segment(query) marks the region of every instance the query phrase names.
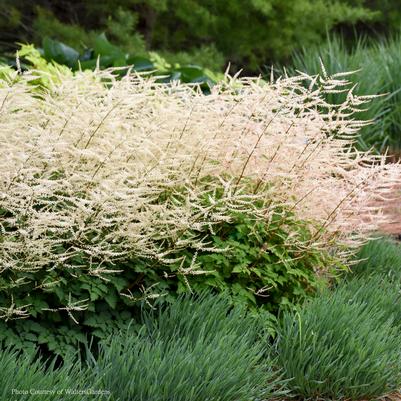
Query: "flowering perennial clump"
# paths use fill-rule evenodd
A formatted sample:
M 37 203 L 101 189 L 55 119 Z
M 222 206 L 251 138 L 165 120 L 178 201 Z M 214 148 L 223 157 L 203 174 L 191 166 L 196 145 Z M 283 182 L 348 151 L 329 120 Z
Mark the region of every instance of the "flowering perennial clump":
M 30 81 L 36 78 L 29 74 L 0 81 L 0 268 L 2 279 L 15 289 L 34 282 L 35 288 L 48 288 L 57 284 L 57 275 L 37 275 L 36 272 L 66 270 L 73 276 L 83 265 L 87 275 L 107 281 L 107 275 L 119 272 L 119 263 L 136 256 L 163 264 L 175 263 L 177 250 L 187 248 L 202 251 L 225 252 L 205 241 L 205 233 L 211 233 L 219 223 L 229 221 L 232 211 L 245 213 L 267 224 L 279 207 L 291 210 L 298 218 L 309 222 L 313 235 L 307 243 L 298 243 L 299 249 L 306 252 L 310 247 L 329 248 L 344 244 L 354 245 L 369 235 L 385 218 L 373 200 L 387 196 L 388 191 L 400 178 L 399 165 L 385 164 L 385 157 L 356 151 L 352 144 L 361 126 L 370 123 L 356 120 L 354 114 L 369 101 L 369 97 L 358 97 L 347 87 L 346 74 L 329 77 L 301 75 L 268 83 L 259 79 L 227 77 L 206 96 L 196 88 L 175 83 L 169 86 L 130 73 L 118 81 L 111 71 L 68 75 L 46 90 L 34 90 Z M 29 314 L 29 305 L 18 305 L 10 298 L 1 305 L 0 314 L 2 318 L 23 317 Z M 208 274 L 197 268 L 195 258 L 182 261 L 179 274 Z M 344 104 L 331 106 L 324 99 L 324 92 L 344 91 Z M 72 300 L 64 308 L 68 311 L 80 310 L 88 305 L 82 300 Z M 13 272 L 26 272 L 26 277 L 15 279 Z

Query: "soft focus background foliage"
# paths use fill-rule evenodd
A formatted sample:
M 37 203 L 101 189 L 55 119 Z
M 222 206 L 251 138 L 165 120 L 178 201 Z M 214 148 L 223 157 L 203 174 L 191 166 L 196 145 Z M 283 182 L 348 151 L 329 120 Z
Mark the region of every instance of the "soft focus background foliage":
M 6 48 L 17 42 L 32 42 L 39 46 L 44 37 L 51 36 L 81 50 L 93 46 L 98 33 L 104 32 L 125 51 L 142 57 L 148 51 L 158 51 L 170 61 L 198 63 L 212 69 L 220 69 L 229 61 L 236 69 L 243 68 L 247 71 L 258 71 L 262 65 L 285 60 L 298 48 L 320 43 L 328 31 L 344 31 L 350 36 L 353 31 L 370 34 L 385 33 L 398 28 L 400 13 L 398 1 L 338 0 L 228 0 L 154 0 L 150 1 L 136 0 L 97 1 L 91 0 L 79 2 L 38 0 L 34 2 L 19 0 L 3 0 L 0 23 L 0 36 L 3 41 L 2 46 Z

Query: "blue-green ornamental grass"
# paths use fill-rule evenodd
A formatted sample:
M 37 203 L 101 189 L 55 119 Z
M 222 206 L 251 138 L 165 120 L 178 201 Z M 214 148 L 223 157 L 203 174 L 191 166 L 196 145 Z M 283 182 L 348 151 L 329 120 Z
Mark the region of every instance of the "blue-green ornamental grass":
M 400 328 L 401 326 L 401 283 L 389 281 L 387 278 L 379 275 L 376 275 L 368 278 L 357 277 L 350 280 L 341 286 L 337 291 L 342 293 L 344 297 L 348 297 L 349 302 L 359 302 L 367 311 L 375 310 L 379 310 L 382 314 L 380 321 L 384 323 L 387 320 L 392 320 L 394 326 Z
M 401 149 L 401 108 L 400 104 L 401 94 L 401 36 L 398 34 L 386 40 L 374 41 L 358 40 L 350 50 L 341 38 L 335 37 L 329 37 L 325 43 L 319 46 L 311 47 L 305 47 L 294 55 L 292 61 L 292 68 L 286 69 L 292 73 L 297 70 L 313 74 L 322 73 L 321 61 L 329 75 L 346 72 L 355 72 L 347 78 L 355 85 L 354 93 L 360 95 L 382 95 L 373 99 L 365 111 L 358 113 L 358 118 L 364 120 L 374 120 L 374 124 L 362 128 L 357 140 L 359 147 L 366 150 L 372 147 L 379 152 L 384 152 L 388 147 L 397 149 Z M 333 93 L 328 96 L 329 101 L 335 103 L 342 102 L 345 93 Z
M 224 297 L 213 297 L 203 294 L 196 302 L 190 297 L 181 298 L 166 310 L 161 312 L 155 317 L 145 316 L 146 324 L 137 335 L 129 331 L 113 337 L 101 347 L 97 360 L 93 359 L 93 370 L 100 376 L 102 387 L 110 389 L 113 394 L 118 394 L 116 400 L 149 401 L 245 401 L 267 400 L 285 393 L 281 390 L 283 382 L 275 370 L 275 362 L 270 359 L 268 341 L 256 320 L 249 316 L 240 308 L 230 309 L 230 302 Z
M 285 378 L 290 379 L 289 386 L 294 394 L 309 399 L 374 399 L 401 387 L 401 338 L 398 333 L 401 326 L 401 247 L 399 243 L 390 238 L 380 238 L 368 242 L 361 248 L 356 257 L 359 262 L 354 265 L 351 272 L 347 275 L 330 291 L 325 291 L 299 309 L 297 313 L 283 312 L 276 347 L 279 363 L 283 370 Z
M 276 368 L 276 361 L 271 358 L 267 335 L 260 321 L 252 317 L 242 308 L 231 308 L 229 299 L 224 296 L 214 296 L 204 293 L 196 297 L 183 296 L 168 308 L 152 314 L 147 312 L 144 316 L 144 324 L 139 330 L 134 326 L 113 335 L 102 343 L 98 352 L 93 348 L 87 352 L 87 361 L 80 360 L 77 353 L 64 360 L 61 366 L 56 366 L 56 360 L 46 361 L 32 353 L 24 353 L 8 348 L 0 352 L 0 400 L 9 399 L 13 396 L 20 400 L 28 401 L 40 399 L 50 400 L 80 400 L 84 399 L 126 401 L 256 401 L 267 400 L 287 394 L 285 384 Z M 100 389 L 103 394 L 93 395 L 79 392 Z
M 389 238 L 384 238 L 376 239 L 368 242 L 362 247 L 356 256 L 358 263 L 352 266 L 352 275 L 360 277 L 364 277 L 380 275 L 391 281 L 400 281 L 401 277 L 401 243 Z
M 67 394 L 70 392 L 82 391 L 89 388 L 97 388 L 97 379 L 93 377 L 92 373 L 80 364 L 73 354 L 69 360 L 65 360 L 62 366 L 56 367 L 56 360 L 51 361 L 47 361 L 30 352 L 20 352 L 10 348 L 5 348 L 0 351 L 0 400 L 7 400 L 30 401 L 36 400 L 57 401 L 69 400 L 72 401 L 82 401 L 83 397 L 82 394 Z
M 394 317 L 388 310 L 373 302 L 368 303 L 363 297 L 350 295 L 349 288 L 340 288 L 332 293 L 326 292 L 307 304 L 297 313 L 284 313 L 276 345 L 279 364 L 283 369 L 285 378 L 290 379 L 289 385 L 294 394 L 309 399 L 357 400 L 364 399 L 374 399 L 399 388 L 401 384 L 401 336 L 399 336 L 399 328 L 394 325 Z M 377 281 L 369 284 L 376 285 Z

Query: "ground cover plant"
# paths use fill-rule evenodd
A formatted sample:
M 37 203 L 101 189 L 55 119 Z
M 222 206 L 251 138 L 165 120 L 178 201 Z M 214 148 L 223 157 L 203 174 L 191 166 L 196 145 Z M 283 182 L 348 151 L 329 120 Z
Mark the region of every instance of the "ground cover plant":
M 172 301 L 177 293 L 208 287 L 229 292 L 234 301 L 264 307 L 270 313 L 311 294 L 320 281 L 342 267 L 348 255 L 348 246 L 356 246 L 381 219 L 380 210 L 371 206 L 371 199 L 382 197 L 399 177 L 399 166 L 382 163 L 383 158 L 352 150 L 352 141 L 363 123 L 348 117 L 367 99 L 355 97 L 350 91 L 344 104 L 331 106 L 324 99 L 324 93 L 346 83 L 342 77 L 327 78 L 302 76 L 268 83 L 255 79 L 236 80 L 229 77 L 206 96 L 196 88 L 175 83 L 170 86 L 129 74 L 119 81 L 111 71 L 87 72 L 48 75 L 46 88 L 35 88 L 36 73 L 7 73 L 1 83 L 0 161 L 1 177 L 0 225 L 2 232 L 0 247 L 2 269 L 1 316 L 6 327 L 5 336 L 10 342 L 44 344 L 58 352 L 84 340 L 80 325 L 86 326 L 91 334 L 102 335 L 130 320 L 138 303 Z M 310 81 L 310 90 L 304 87 L 304 80 Z
M 375 399 L 395 391 L 399 391 L 401 384 L 400 370 L 401 356 L 400 340 L 398 335 L 401 322 L 401 288 L 399 278 L 401 254 L 399 243 L 389 238 L 375 238 L 364 245 L 357 254 L 358 262 L 346 276 L 330 291 L 326 290 L 311 301 L 306 302 L 297 312 L 285 313 L 280 323 L 279 335 L 276 343 L 279 366 L 283 367 L 284 377 L 291 379 L 287 384 L 294 394 L 310 399 Z
M 355 300 L 357 300 L 364 303 L 365 308 L 378 308 L 383 314 L 382 321 L 391 320 L 394 326 L 400 327 L 401 321 L 401 304 L 400 293 L 401 289 L 399 281 L 395 281 L 390 278 L 385 276 L 376 275 L 371 277 L 362 277 L 349 279 L 347 282 L 342 285 L 340 289 L 344 294 L 348 294 L 351 303 Z
M 375 239 L 365 244 L 359 251 L 356 256 L 357 263 L 352 266 L 352 276 L 365 277 L 380 275 L 386 277 L 386 280 L 396 282 L 401 278 L 401 246 L 399 242 L 391 238 L 383 238 Z
M 0 374 L 1 392 L 4 399 L 11 397 L 25 401 L 37 399 L 56 400 L 71 400 L 94 399 L 98 400 L 199 401 L 209 400 L 220 401 L 252 401 L 275 398 L 287 394 L 285 383 L 281 378 L 271 354 L 267 330 L 242 307 L 232 307 L 229 297 L 203 293 L 196 296 L 180 297 L 172 306 L 152 313 L 144 312 L 143 325 L 138 329 L 131 326 L 121 331 L 117 330 L 97 348 L 87 349 L 87 358 L 83 362 L 76 353 L 71 353 L 61 366 L 56 366 L 54 361 L 46 363 L 42 358 L 35 357 L 34 353 L 20 352 L 7 348 L 0 352 L 2 370 Z
M 301 309 L 298 314 L 284 314 L 277 341 L 279 364 L 283 369 L 285 378 L 294 378 L 289 383 L 289 387 L 294 393 L 307 399 L 357 400 L 364 399 L 374 399 L 399 389 L 401 381 L 401 341 L 399 335 L 399 328 L 394 319 L 399 320 L 399 289 L 395 290 L 379 281 L 372 279 L 368 282 L 360 281 L 345 287 L 341 286 L 332 293 L 326 293 L 317 297 Z M 395 305 L 388 299 L 397 300 Z M 389 290 L 388 294 L 382 291 Z
M 74 401 L 82 400 L 82 395 L 73 391 L 77 389 L 83 389 L 87 386 L 89 381 L 96 387 L 97 383 L 97 379 L 88 371 L 86 367 L 81 366 L 74 353 L 69 355 L 69 359 L 64 361 L 64 365 L 56 367 L 55 360 L 51 361 L 47 361 L 34 353 L 25 351 L 19 352 L 12 348 L 5 347 L 0 352 L 0 361 L 1 365 L 0 382 L 1 386 L 0 395 L 2 399 L 15 399 L 23 401 L 29 401 L 43 399 L 51 401 L 69 400 Z
M 275 362 L 270 356 L 267 332 L 259 322 L 253 318 L 242 308 L 231 308 L 229 298 L 202 293 L 199 297 L 181 297 L 167 309 L 145 318 L 145 326 L 134 336 L 131 329 L 104 342 L 101 347 L 99 356 L 93 359 L 92 368 L 101 380 L 102 387 L 109 389 L 116 399 L 126 400 L 195 401 L 213 400 L 218 401 L 245 401 L 275 398 L 286 394 L 284 383 L 276 369 Z

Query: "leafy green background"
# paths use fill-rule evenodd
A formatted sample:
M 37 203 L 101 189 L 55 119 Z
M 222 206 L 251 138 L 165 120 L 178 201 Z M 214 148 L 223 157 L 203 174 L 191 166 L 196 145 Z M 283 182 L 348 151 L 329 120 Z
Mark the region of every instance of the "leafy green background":
M 124 51 L 139 57 L 145 56 L 148 51 L 156 51 L 170 63 L 186 64 L 190 62 L 214 70 L 221 70 L 229 61 L 235 71 L 244 68 L 249 72 L 258 72 L 263 65 L 287 60 L 293 51 L 301 47 L 320 43 L 328 31 L 340 31 L 352 38 L 353 32 L 373 34 L 379 32 L 387 33 L 399 28 L 400 12 L 397 0 L 246 0 L 132 0 L 97 1 L 93 0 L 71 2 L 63 0 L 52 1 L 44 0 L 29 2 L 22 0 L 3 0 L 0 16 L 0 35 L 3 47 L 10 48 L 16 42 L 32 42 L 40 46 L 44 37 L 49 36 L 80 50 L 94 47 L 98 35 L 103 32 Z

